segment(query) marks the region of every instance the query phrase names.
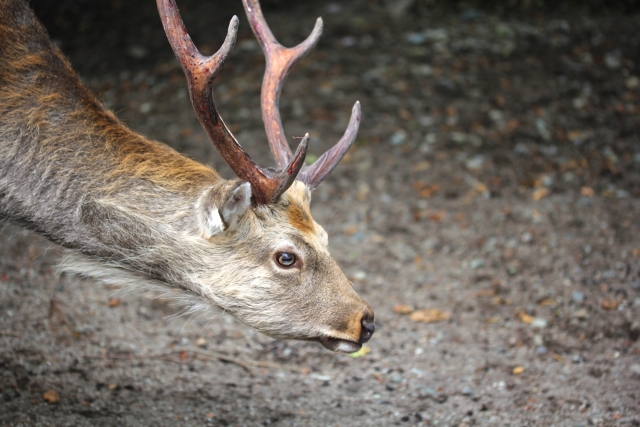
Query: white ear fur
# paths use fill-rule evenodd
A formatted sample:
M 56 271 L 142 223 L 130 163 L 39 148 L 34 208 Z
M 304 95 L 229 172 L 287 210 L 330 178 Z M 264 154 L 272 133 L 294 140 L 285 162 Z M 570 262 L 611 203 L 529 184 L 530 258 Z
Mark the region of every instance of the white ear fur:
M 211 209 L 207 209 L 204 216 L 204 228 L 203 237 L 207 239 L 225 230 L 225 225 L 222 219 L 216 206 L 214 204 Z
M 219 210 L 219 216 L 225 226 L 223 230 L 228 228 L 230 229 L 234 228 L 238 221 L 247 211 L 251 204 L 252 193 L 250 184 L 248 182 L 244 182 L 232 191 L 224 202 Z

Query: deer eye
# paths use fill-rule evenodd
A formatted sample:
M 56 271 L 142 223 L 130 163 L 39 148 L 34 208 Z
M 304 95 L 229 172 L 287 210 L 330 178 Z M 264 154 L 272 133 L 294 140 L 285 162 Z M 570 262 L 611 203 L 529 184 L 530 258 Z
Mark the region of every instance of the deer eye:
M 286 252 L 280 252 L 276 254 L 276 260 L 279 265 L 286 268 L 293 267 L 296 262 L 296 255 L 292 253 Z

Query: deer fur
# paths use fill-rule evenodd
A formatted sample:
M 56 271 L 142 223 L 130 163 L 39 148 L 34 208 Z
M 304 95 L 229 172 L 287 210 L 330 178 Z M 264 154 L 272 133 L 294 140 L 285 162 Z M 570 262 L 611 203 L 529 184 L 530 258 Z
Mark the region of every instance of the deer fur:
M 298 180 L 274 203 L 259 205 L 253 202 L 251 185 L 238 179 L 224 180 L 215 170 L 183 156 L 163 143 L 152 141 L 130 130 L 85 89 L 64 55 L 51 42 L 45 30 L 23 0 L 0 0 L 0 216 L 34 231 L 73 252 L 65 260 L 65 269 L 111 283 L 171 287 L 182 291 L 201 304 L 221 308 L 243 322 L 274 338 L 315 340 L 335 351 L 356 351 L 363 341 L 362 321 L 373 321 L 372 309 L 357 294 L 328 252 L 327 234 L 310 214 L 310 189 Z M 296 268 L 280 269 L 273 256 L 280 251 L 297 253 L 300 263 Z

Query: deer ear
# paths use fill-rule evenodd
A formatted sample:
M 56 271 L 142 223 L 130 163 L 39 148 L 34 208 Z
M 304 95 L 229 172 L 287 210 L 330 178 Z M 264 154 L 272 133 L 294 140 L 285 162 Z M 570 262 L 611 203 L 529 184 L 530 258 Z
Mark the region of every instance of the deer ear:
M 247 211 L 251 204 L 252 192 L 250 184 L 248 182 L 244 182 L 231 191 L 220 207 L 218 211 L 224 225 L 224 229 L 233 229 L 236 225 L 238 221 Z

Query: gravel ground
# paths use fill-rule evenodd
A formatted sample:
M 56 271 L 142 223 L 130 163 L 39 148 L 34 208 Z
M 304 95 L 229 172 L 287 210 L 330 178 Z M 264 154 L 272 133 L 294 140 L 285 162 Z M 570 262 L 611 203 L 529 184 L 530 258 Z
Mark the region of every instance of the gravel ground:
M 332 353 L 313 343 L 273 341 L 228 317 L 166 319 L 179 310 L 170 299 L 117 294 L 117 288 L 54 272 L 63 250 L 32 233 L 4 223 L 0 235 L 0 426 L 378 426 L 401 425 L 448 426 L 640 426 L 640 99 L 640 15 L 544 15 L 495 16 L 472 8 L 455 13 L 393 10 L 380 2 L 355 0 L 347 4 L 318 1 L 267 7 L 267 18 L 285 46 L 304 38 L 318 15 L 325 17 L 325 33 L 317 49 L 294 70 L 284 89 L 281 110 L 289 135 L 312 134 L 311 154 L 319 155 L 340 137 L 355 99 L 362 101 L 363 120 L 356 146 L 314 195 L 313 216 L 330 232 L 332 252 L 361 295 L 374 307 L 378 331 L 360 358 Z M 232 176 L 200 129 L 188 100 L 184 78 L 172 56 L 152 4 L 134 12 L 123 2 L 111 1 L 103 12 L 79 2 L 40 3 L 32 3 L 92 90 L 130 126 Z M 261 165 L 272 164 L 261 123 L 258 98 L 263 68 L 262 55 L 244 19 L 237 48 L 215 87 L 219 110 L 242 144 Z M 217 14 L 212 2 L 179 1 L 189 29 L 202 50 L 211 53 L 219 44 L 231 13 L 242 13 L 237 2 L 226 2 Z

